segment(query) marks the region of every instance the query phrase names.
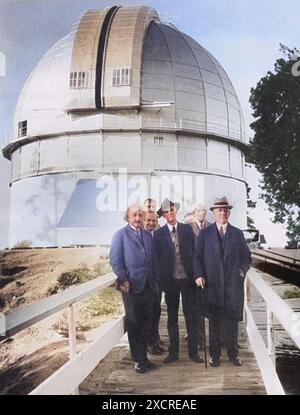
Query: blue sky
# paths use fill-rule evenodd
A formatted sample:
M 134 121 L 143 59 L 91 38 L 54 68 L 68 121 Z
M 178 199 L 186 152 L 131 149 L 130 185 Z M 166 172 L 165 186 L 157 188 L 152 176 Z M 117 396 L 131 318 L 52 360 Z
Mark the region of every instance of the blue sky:
M 108 5 L 147 5 L 156 9 L 163 20 L 172 23 L 179 29 L 191 36 L 214 55 L 224 67 L 232 81 L 240 99 L 244 114 L 246 125 L 251 122 L 251 109 L 248 102 L 250 90 L 268 70 L 272 70 L 276 58 L 280 57 L 279 46 L 280 42 L 292 48 L 299 47 L 299 30 L 300 0 L 280 0 L 149 0 L 145 1 L 67 0 L 0 0 L 0 53 L 6 57 L 6 76 L 0 76 L 0 140 L 6 139 L 11 130 L 13 115 L 18 96 L 26 79 L 39 60 L 50 46 L 70 31 L 72 25 L 83 12 L 92 8 L 102 8 Z M 280 226 L 271 225 L 270 221 L 265 219 L 267 215 L 265 204 L 259 203 L 257 211 L 252 214 L 258 226 L 272 237 L 273 246 L 282 242 L 283 233 Z M 253 191 L 254 198 L 258 196 L 258 176 L 252 168 L 247 176 Z M 6 202 L 2 184 L 0 188 L 0 214 Z M 251 130 L 246 127 L 246 135 L 251 136 Z

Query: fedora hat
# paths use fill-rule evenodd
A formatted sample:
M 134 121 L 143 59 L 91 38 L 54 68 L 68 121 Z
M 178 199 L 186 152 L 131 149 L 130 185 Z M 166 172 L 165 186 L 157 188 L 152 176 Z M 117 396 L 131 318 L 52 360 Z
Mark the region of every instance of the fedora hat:
M 225 197 L 216 198 L 214 202 L 213 206 L 210 207 L 210 211 L 211 209 L 212 211 L 217 208 L 225 208 L 232 209 L 233 206 L 229 204 L 229 203 L 226 197 L 224 196 Z
M 180 204 L 176 202 L 174 202 L 166 198 L 162 203 L 160 208 L 157 212 L 158 217 L 160 217 L 164 214 L 163 213 L 170 210 L 170 208 L 174 206 L 177 211 L 180 209 Z

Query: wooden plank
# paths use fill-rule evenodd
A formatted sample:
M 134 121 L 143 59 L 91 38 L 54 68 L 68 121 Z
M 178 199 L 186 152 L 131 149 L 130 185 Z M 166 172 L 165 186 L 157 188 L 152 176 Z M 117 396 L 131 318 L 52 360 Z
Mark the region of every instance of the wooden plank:
M 6 330 L 5 336 L 8 337 L 44 319 L 76 302 L 81 300 L 111 285 L 115 281 L 116 277 L 112 272 L 104 275 L 87 282 L 75 287 L 69 288 L 62 292 L 51 296 L 48 298 L 38 303 L 17 310 L 10 313 L 5 316 Z
M 252 257 L 265 262 L 276 264 L 279 264 L 287 268 L 292 270 L 299 271 L 300 267 L 300 260 L 296 258 L 295 259 L 295 255 L 290 254 L 290 256 L 279 253 L 273 251 L 257 250 L 252 250 Z
M 123 316 L 116 321 L 105 324 L 98 338 L 93 343 L 88 346 L 74 358 L 64 365 L 29 394 L 31 395 L 71 395 L 76 388 L 88 375 L 95 367 L 107 354 L 120 339 L 124 334 L 124 318 Z
M 247 335 L 244 324 L 240 325 L 239 343 L 241 347 L 240 354 L 244 366 L 236 367 L 228 360 L 226 351 L 223 350 L 221 364 L 217 369 L 209 366 L 206 370 L 204 365 L 190 361 L 188 357 L 187 343 L 184 339 L 185 330 L 185 322 L 181 311 L 179 318 L 180 342 L 179 361 L 166 365 L 161 362 L 166 355 L 166 351 L 162 357 L 148 354 L 148 358 L 158 365 L 158 369 L 142 374 L 135 373 L 128 346 L 124 348 L 115 347 L 107 356 L 82 383 L 79 388 L 81 394 L 130 395 L 135 394 L 152 395 L 183 395 L 232 394 L 236 395 L 241 394 L 266 394 L 264 383 L 253 353 L 248 352 L 247 341 Z M 166 306 L 163 305 L 160 324 L 160 335 L 165 343 L 164 347 L 167 351 L 168 338 Z M 205 327 L 208 333 L 208 320 Z

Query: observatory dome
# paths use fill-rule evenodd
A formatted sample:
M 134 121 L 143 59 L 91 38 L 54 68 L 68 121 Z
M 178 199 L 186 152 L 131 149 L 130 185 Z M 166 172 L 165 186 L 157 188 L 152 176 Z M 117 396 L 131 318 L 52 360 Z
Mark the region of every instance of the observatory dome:
M 22 239 L 32 240 L 33 245 L 49 245 L 99 242 L 99 228 L 107 244 L 114 229 L 111 220 L 100 216 L 97 211 L 86 213 L 95 197 L 96 181 L 100 174 L 116 175 L 121 167 L 127 170 L 128 174 L 140 175 L 149 180 L 154 175 L 202 177 L 203 184 L 200 196 L 190 192 L 193 202 L 201 196 L 202 202 L 208 205 L 218 196 L 227 195 L 240 211 L 246 211 L 244 152 L 246 148 L 243 119 L 240 103 L 229 77 L 218 61 L 203 47 L 193 39 L 173 26 L 162 22 L 155 10 L 147 7 L 122 7 L 115 6 L 100 10 L 89 10 L 81 16 L 69 33 L 46 52 L 28 78 L 20 94 L 14 118 L 13 139 L 2 152 L 11 162 L 11 245 Z M 241 219 L 236 215 L 236 225 L 243 226 L 246 217 L 244 213 Z M 108 222 L 110 229 L 102 230 Z

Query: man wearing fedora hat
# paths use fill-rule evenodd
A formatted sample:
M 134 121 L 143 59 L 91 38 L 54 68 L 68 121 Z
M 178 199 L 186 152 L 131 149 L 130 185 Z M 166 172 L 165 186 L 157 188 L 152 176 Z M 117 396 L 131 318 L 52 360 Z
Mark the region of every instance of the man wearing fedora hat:
M 196 362 L 203 362 L 197 352 L 197 344 L 195 332 L 195 318 L 194 307 L 196 300 L 196 287 L 194 281 L 193 272 L 194 237 L 192 229 L 189 225 L 177 222 L 177 212 L 180 208 L 179 203 L 173 202 L 166 198 L 157 212 L 159 217 L 163 216 L 167 223 L 159 229 L 154 232 L 154 243 L 156 255 L 157 271 L 157 275 L 160 286 L 165 293 L 165 299 L 167 306 L 168 320 L 167 324 L 170 344 L 169 345 L 169 353 L 163 362 L 167 364 L 176 361 L 179 355 L 179 338 L 178 315 L 180 296 L 182 297 L 182 303 L 188 337 L 188 348 L 189 358 Z
M 201 232 L 195 248 L 194 265 L 195 284 L 204 288 L 204 312 L 209 321 L 209 339 L 210 365 L 215 367 L 220 365 L 221 347 L 221 328 L 224 327 L 226 344 L 228 356 L 235 366 L 240 366 L 242 363 L 238 355 L 238 321 L 243 320 L 244 293 L 244 280 L 251 263 L 251 254 L 241 230 L 231 225 L 228 221 L 232 207 L 226 197 L 217 198 L 210 208 L 213 212 L 215 217 L 215 224 L 206 228 Z

